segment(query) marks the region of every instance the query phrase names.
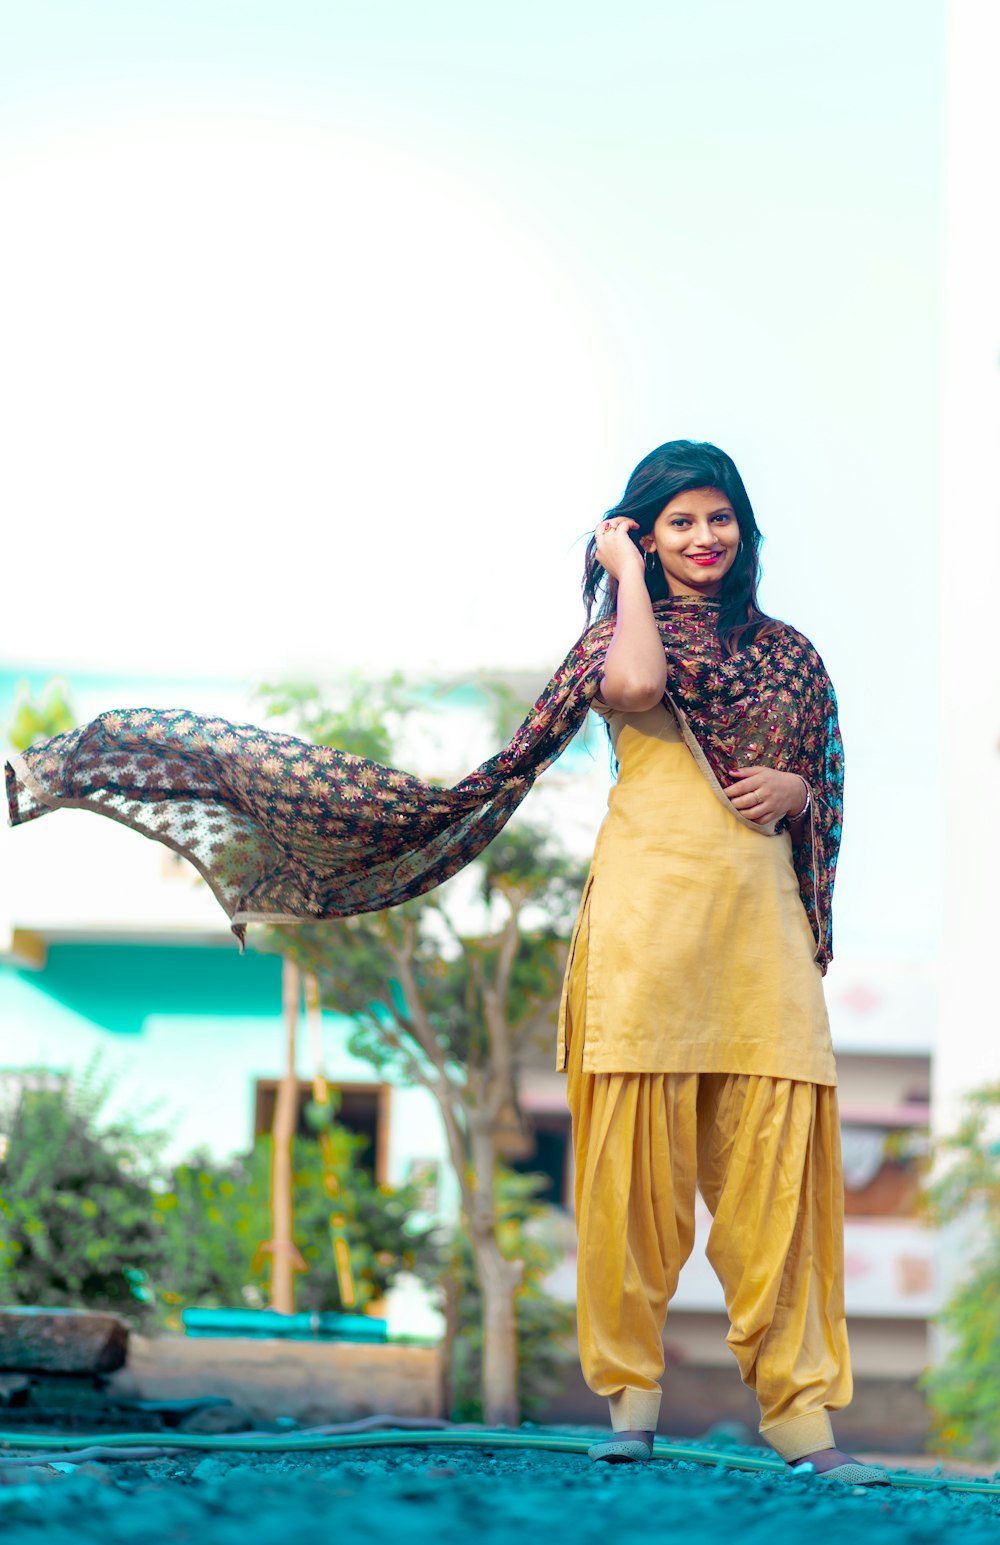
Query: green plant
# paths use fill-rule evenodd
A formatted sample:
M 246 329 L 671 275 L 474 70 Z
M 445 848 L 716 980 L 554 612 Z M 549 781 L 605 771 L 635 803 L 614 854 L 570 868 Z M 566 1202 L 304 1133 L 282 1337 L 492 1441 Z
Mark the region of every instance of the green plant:
M 258 1304 L 266 1301 L 268 1265 L 261 1246 L 270 1233 L 270 1137 L 262 1136 L 250 1153 L 219 1162 L 202 1153 L 175 1167 L 156 1204 L 166 1243 L 166 1258 L 158 1283 L 161 1321 L 169 1328 L 180 1327 L 180 1311 L 185 1306 Z M 431 1225 L 414 1222 L 418 1201 L 416 1187 L 380 1185 L 356 1160 L 364 1141 L 333 1123 L 331 1130 L 339 1188 L 338 1207 L 346 1219 L 345 1232 L 357 1294 L 356 1312 L 383 1295 L 402 1271 L 426 1276 L 437 1260 Z M 298 1137 L 293 1144 L 295 1241 L 308 1267 L 297 1283 L 297 1307 L 304 1311 L 344 1309 L 330 1234 L 331 1205 L 325 1189 L 322 1155 L 317 1141 Z
M 163 1257 L 163 1233 L 155 1211 L 154 1176 L 163 1138 L 159 1132 L 145 1133 L 129 1121 L 104 1122 L 101 1115 L 112 1085 L 92 1066 L 78 1079 L 57 1079 L 42 1071 L 24 1074 L 18 1094 L 6 1104 L 0 1124 L 6 1140 L 0 1167 L 0 1300 L 10 1303 L 112 1309 L 141 1324 L 153 1314 L 148 1282 L 156 1279 Z
M 936 1145 L 939 1174 L 924 1194 L 923 1213 L 940 1227 L 964 1219 L 970 1231 L 974 1222 L 978 1241 L 969 1258 L 966 1275 L 936 1318 L 946 1340 L 943 1359 L 924 1376 L 923 1383 L 932 1413 L 934 1442 L 943 1452 L 993 1460 L 1000 1449 L 1000 1386 L 995 1375 L 1000 1362 L 1000 1140 L 1000 1084 L 991 1084 L 968 1095 L 957 1130 Z

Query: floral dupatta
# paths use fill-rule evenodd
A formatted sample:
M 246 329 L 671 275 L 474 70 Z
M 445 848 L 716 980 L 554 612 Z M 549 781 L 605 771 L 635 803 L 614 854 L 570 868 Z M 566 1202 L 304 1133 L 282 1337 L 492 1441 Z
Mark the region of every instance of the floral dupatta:
M 614 622 L 591 626 L 566 657 L 507 746 L 453 787 L 440 789 L 398 770 L 285 735 L 180 710 L 126 709 L 109 712 L 10 758 L 5 771 L 11 826 L 17 826 L 59 807 L 99 812 L 171 847 L 197 867 L 228 916 L 243 952 L 247 923 L 318 921 L 378 910 L 423 894 L 463 868 L 498 834 L 537 778 L 572 740 L 598 690 Z M 683 597 L 653 607 L 668 661 L 667 694 L 698 764 L 710 780 L 726 786 L 733 766 L 767 765 L 802 775 L 812 792 L 811 817 L 792 849 L 802 900 L 815 938 L 817 962 L 824 972 L 832 956 L 831 901 L 842 822 L 843 755 L 834 692 L 820 657 L 804 637 L 786 625 L 728 658 L 717 641 L 718 604 Z

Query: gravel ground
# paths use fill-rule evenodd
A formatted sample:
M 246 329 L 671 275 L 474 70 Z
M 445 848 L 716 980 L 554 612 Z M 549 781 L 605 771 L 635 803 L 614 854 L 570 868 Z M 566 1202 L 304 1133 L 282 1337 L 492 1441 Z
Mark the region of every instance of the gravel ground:
M 114 1545 L 121 1542 L 189 1542 L 193 1545 L 325 1545 L 344 1539 L 398 1545 L 426 1538 L 442 1545 L 541 1539 L 565 1532 L 575 1542 L 639 1539 L 643 1533 L 672 1542 L 728 1542 L 738 1535 L 740 1545 L 773 1545 L 779 1538 L 798 1542 L 813 1529 L 826 1545 L 894 1545 L 898 1542 L 995 1542 L 1000 1524 L 1000 1499 L 925 1489 L 851 1488 L 783 1474 L 751 1473 L 660 1460 L 645 1466 L 592 1465 L 585 1456 L 537 1450 L 403 1448 L 267 1455 L 190 1452 L 157 1459 L 0 1468 L 0 1537 L 5 1545 Z

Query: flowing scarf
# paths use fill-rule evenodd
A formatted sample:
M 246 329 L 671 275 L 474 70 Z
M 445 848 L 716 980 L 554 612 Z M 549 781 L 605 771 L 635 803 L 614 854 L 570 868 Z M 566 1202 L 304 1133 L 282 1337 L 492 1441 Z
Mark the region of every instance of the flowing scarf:
M 506 747 L 451 788 L 439 788 L 395 769 L 288 735 L 184 711 L 137 708 L 111 711 L 10 758 L 5 772 L 11 826 L 19 825 L 60 807 L 98 812 L 168 846 L 194 864 L 222 906 L 243 953 L 247 923 L 315 922 L 388 908 L 425 893 L 462 869 L 498 834 L 531 787 L 577 732 L 599 687 L 614 624 L 608 619 L 591 627 L 567 655 Z M 729 657 L 717 638 L 718 602 L 678 597 L 653 607 L 668 665 L 666 696 L 699 766 L 717 790 L 732 782 L 731 768 L 763 765 L 799 774 L 811 790 L 810 818 L 793 838 L 793 860 L 822 971 L 832 957 L 831 902 L 842 820 L 843 755 L 834 692 L 822 661 L 806 638 L 785 624 Z M 730 804 L 735 819 L 752 824 Z

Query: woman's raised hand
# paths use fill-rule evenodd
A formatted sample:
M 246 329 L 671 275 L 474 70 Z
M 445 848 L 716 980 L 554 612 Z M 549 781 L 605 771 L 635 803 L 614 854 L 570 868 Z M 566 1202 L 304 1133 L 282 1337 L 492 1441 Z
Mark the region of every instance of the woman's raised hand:
M 638 529 L 638 522 L 626 517 L 616 517 L 598 524 L 595 533 L 595 541 L 597 558 L 609 575 L 620 583 L 625 573 L 632 567 L 643 573 L 644 563 L 642 552 L 629 536 L 629 530 Z
M 804 780 L 798 775 L 763 766 L 728 769 L 736 781 L 722 790 L 740 813 L 753 822 L 764 823 L 786 817 L 793 820 L 797 814 L 804 813 L 808 790 Z

